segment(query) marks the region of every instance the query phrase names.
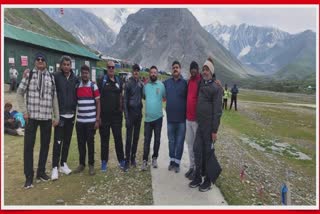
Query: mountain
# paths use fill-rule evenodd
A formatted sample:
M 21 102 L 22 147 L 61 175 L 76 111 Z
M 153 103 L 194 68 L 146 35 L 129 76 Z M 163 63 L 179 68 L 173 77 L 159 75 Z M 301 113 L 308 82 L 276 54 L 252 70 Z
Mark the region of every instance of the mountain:
M 82 44 L 86 45 L 95 50 L 97 50 L 105 54 L 111 45 L 112 46 L 115 40 L 116 36 L 114 31 L 110 28 L 107 25 L 104 21 L 93 14 L 85 11 L 81 9 L 69 8 L 64 8 L 64 15 L 60 15 L 60 9 L 54 8 L 43 8 L 42 10 L 50 17 L 67 31 L 71 32 L 73 36 L 77 38 Z
M 82 44 L 75 38 L 74 38 L 72 34 L 65 30 L 59 25 L 55 22 L 47 15 L 39 9 L 33 8 L 4 8 L 4 21 L 9 24 L 26 29 L 38 33 L 51 37 L 60 39 L 68 41 L 75 44 Z
M 140 9 L 134 8 L 86 8 L 88 9 L 83 9 L 85 10 L 91 13 L 92 13 L 98 17 L 99 17 L 104 20 L 104 21 L 117 35 L 119 32 L 121 27 L 126 23 L 127 19 L 128 16 L 133 13 L 135 13 Z
M 315 60 L 316 46 L 315 33 L 311 31 L 305 31 L 305 32 L 293 35 L 275 28 L 251 26 L 246 24 L 242 24 L 238 26 L 234 25 L 230 26 L 222 25 L 218 22 L 203 27 L 210 33 L 226 48 L 243 63 L 258 71 L 268 75 L 277 73 L 275 77 L 284 79 L 308 76 L 310 73 L 315 72 Z
M 242 77 L 247 77 L 254 73 L 254 72 L 246 68 L 231 54 L 211 35 L 203 29 L 197 20 L 188 9 L 176 9 L 140 9 L 137 13 L 129 15 L 126 24 L 122 26 L 115 43 L 111 48 L 110 52 L 117 57 L 135 62 L 147 67 L 155 65 L 161 70 L 171 71 L 171 65 L 174 60 L 180 61 L 185 75 L 188 73 L 190 63 L 194 60 L 198 62 L 201 67 L 209 55 L 214 58 L 217 76 L 220 80 L 236 80 Z

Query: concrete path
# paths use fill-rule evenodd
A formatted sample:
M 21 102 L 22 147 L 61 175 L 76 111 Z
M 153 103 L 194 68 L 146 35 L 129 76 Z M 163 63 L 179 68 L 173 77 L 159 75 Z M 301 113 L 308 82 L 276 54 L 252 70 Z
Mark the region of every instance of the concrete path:
M 168 146 L 167 129 L 167 125 L 166 116 L 164 116 L 163 121 L 162 129 L 161 142 L 158 160 L 158 168 L 154 170 L 151 166 L 152 181 L 153 195 L 154 205 L 222 205 L 228 205 L 221 193 L 219 189 L 214 185 L 211 191 L 203 193 L 198 190 L 198 188 L 193 189 L 188 187 L 190 181 L 183 175 L 188 171 L 189 167 L 189 162 L 188 149 L 186 143 L 185 145 L 179 173 L 175 173 L 174 171 L 168 171 L 169 157 Z M 153 144 L 153 138 L 152 143 L 150 150 L 152 152 Z

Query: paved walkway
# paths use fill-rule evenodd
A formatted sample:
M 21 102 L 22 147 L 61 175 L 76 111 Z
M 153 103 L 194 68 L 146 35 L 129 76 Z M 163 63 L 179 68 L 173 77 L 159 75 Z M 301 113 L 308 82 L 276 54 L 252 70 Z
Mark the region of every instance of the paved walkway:
M 186 143 L 184 147 L 184 151 L 181 163 L 180 173 L 176 173 L 173 171 L 168 171 L 169 157 L 168 146 L 167 129 L 167 125 L 166 116 L 164 116 L 162 129 L 161 142 L 158 160 L 158 168 L 154 170 L 151 166 L 152 181 L 153 195 L 154 205 L 221 205 L 228 205 L 221 193 L 219 189 L 214 185 L 211 191 L 203 193 L 198 190 L 198 188 L 193 189 L 188 187 L 189 181 L 184 175 L 188 170 L 189 166 L 189 162 L 188 149 Z M 152 143 L 150 151 L 152 151 L 153 145 L 153 138 Z

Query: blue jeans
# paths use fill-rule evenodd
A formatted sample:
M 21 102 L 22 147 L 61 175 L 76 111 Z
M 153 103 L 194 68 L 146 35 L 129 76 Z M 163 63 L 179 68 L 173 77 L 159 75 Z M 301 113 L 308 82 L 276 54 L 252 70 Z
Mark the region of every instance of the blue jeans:
M 169 153 L 170 161 L 174 162 L 179 165 L 182 157 L 184 147 L 184 143 L 186 131 L 186 122 L 178 123 L 172 123 L 168 122 L 167 125 L 168 132 L 169 148 Z
M 145 122 L 144 125 L 144 138 L 145 136 L 144 143 L 144 147 L 143 160 L 149 161 L 148 160 L 148 158 L 150 149 L 150 145 L 152 136 L 152 132 L 154 132 L 154 140 L 153 153 L 152 158 L 157 158 L 158 156 L 159 151 L 161 134 L 162 124 L 162 117 L 152 122 Z

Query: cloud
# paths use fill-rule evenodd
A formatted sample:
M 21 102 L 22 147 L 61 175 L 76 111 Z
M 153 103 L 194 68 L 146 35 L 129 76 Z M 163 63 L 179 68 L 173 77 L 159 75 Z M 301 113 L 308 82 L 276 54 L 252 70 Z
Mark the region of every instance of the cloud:
M 270 8 L 272 7 L 264 8 L 252 8 L 254 7 L 246 8 L 242 7 L 240 8 L 190 8 L 191 11 L 198 20 L 201 25 L 205 25 L 213 23 L 214 21 L 218 21 L 222 24 L 231 25 L 233 24 L 238 25 L 244 23 L 251 25 L 262 26 L 268 26 L 275 27 L 290 33 L 297 33 L 308 29 L 316 31 L 317 9 L 316 7 L 312 8 L 300 7 L 302 8 Z

